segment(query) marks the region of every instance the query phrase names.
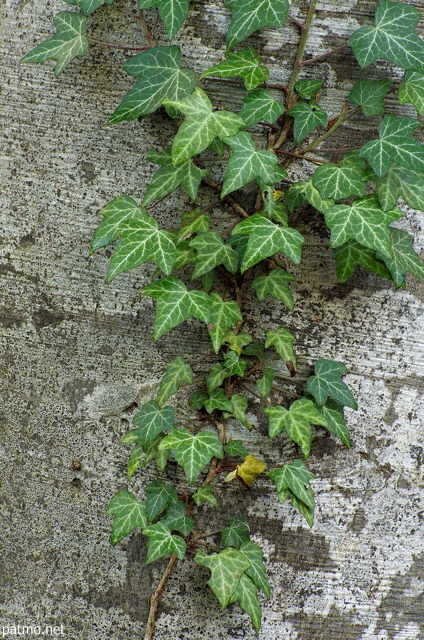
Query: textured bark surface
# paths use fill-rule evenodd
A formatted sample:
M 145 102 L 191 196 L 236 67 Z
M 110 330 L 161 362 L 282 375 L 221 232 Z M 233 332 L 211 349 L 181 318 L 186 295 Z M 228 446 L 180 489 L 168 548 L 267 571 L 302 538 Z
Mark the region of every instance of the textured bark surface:
M 105 285 L 109 249 L 90 257 L 88 250 L 101 208 L 116 196 L 127 193 L 139 201 L 155 167 L 144 160 L 147 149 L 167 146 L 172 129 L 160 113 L 135 122 L 108 127 L 105 121 L 134 81 L 121 70 L 125 54 L 92 46 L 84 59 L 78 59 L 56 80 L 50 64 L 18 66 L 20 57 L 53 32 L 52 15 L 70 7 L 58 1 L 4 0 L 0 5 L 3 38 L 2 89 L 0 288 L 1 374 L 2 402 L 0 409 L 1 516 L 0 625 L 63 625 L 67 640 L 120 640 L 142 637 L 150 596 L 167 562 L 144 566 L 144 537 L 136 532 L 113 549 L 109 543 L 111 518 L 104 512 L 115 491 L 128 487 L 125 478 L 128 450 L 119 441 L 128 428 L 136 404 L 151 397 L 170 357 L 185 355 L 192 360 L 211 349 L 203 326 L 193 320 L 166 334 L 156 345 L 151 342 L 153 303 L 139 295 L 153 270 L 148 265 Z M 284 325 L 295 334 L 300 376 L 308 375 L 313 362 L 321 357 L 339 360 L 350 369 L 345 379 L 358 400 L 359 411 L 346 410 L 353 443 L 350 452 L 323 431 L 314 441 L 308 467 L 317 477 L 313 484 L 317 499 L 316 522 L 311 531 L 288 503 L 280 505 L 268 484 L 260 479 L 249 493 L 233 485 L 218 490 L 223 509 L 205 509 L 207 525 L 215 529 L 236 507 L 250 519 L 253 538 L 264 547 L 272 588 L 271 598 L 264 602 L 264 623 L 259 635 L 253 632 L 248 617 L 233 605 L 223 612 L 205 584 L 209 572 L 193 563 L 179 563 L 160 607 L 157 640 L 243 639 L 326 640 L 418 640 L 424 638 L 423 438 L 423 286 L 411 277 L 406 290 L 397 290 L 381 278 L 360 270 L 343 286 L 337 282 L 327 235 L 320 222 L 303 218 L 297 226 L 307 237 L 303 263 L 293 269 L 295 309 L 290 315 L 278 304 L 259 304 L 252 295 L 245 308 L 266 331 Z M 185 60 L 199 72 L 221 59 L 229 13 L 221 3 L 192 4 L 188 21 L 175 40 L 183 49 Z M 314 56 L 345 42 L 352 31 L 370 20 L 375 2 L 320 2 L 306 53 Z M 352 83 L 361 73 L 349 49 L 305 70 L 326 82 L 320 102 L 330 115 L 339 113 Z M 296 50 L 298 27 L 289 23 L 283 31 L 265 30 L 249 39 L 272 67 L 272 81 L 286 83 Z M 129 44 L 141 43 L 137 27 L 112 5 L 95 13 L 93 38 Z M 262 457 L 295 455 L 289 442 L 264 440 L 265 423 L 254 402 L 249 415 L 258 428 L 243 436 Z M 241 106 L 242 88 L 204 82 L 216 103 L 235 109 Z M 349 121 L 332 147 L 373 138 L 375 134 L 364 121 Z M 190 204 L 180 189 L 164 204 L 162 221 L 175 223 Z M 423 248 L 423 216 L 407 210 L 401 226 L 415 235 L 417 251 Z M 153 469 L 136 476 L 130 488 L 141 496 Z M 295 0 L 291 12 L 301 20 L 309 3 Z M 383 65 L 369 69 L 378 78 L 385 71 Z M 173 479 L 177 471 L 172 465 L 162 477 Z M 201 202 L 216 197 L 203 189 Z M 306 167 L 299 165 L 298 176 L 304 176 Z M 415 114 L 407 104 L 401 112 Z M 424 11 L 422 0 L 412 3 Z

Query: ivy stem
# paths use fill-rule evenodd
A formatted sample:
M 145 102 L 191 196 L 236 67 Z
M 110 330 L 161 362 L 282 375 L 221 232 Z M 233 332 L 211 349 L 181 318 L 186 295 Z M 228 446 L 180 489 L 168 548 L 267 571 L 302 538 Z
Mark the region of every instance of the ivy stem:
M 140 9 L 137 16 L 139 20 L 143 30 L 146 39 L 150 46 L 153 46 L 153 41 L 152 32 L 149 27 L 146 21 L 143 11 Z
M 325 53 L 310 59 L 303 61 L 299 62 L 300 67 L 312 64 L 322 59 L 323 59 L 332 54 L 342 50 L 350 46 L 348 43 L 345 44 L 337 47 Z
M 332 127 L 321 136 L 317 138 L 311 143 L 305 147 L 300 150 L 303 152 L 305 152 L 309 150 L 324 141 L 344 122 L 346 118 L 351 116 L 358 112 L 361 107 L 359 106 L 352 109 L 348 109 L 341 113 Z
M 98 40 L 94 38 L 90 37 L 86 38 L 91 42 L 95 44 L 97 44 L 108 47 L 109 48 L 113 48 L 123 50 L 127 50 L 140 51 L 147 50 L 152 48 L 152 45 L 141 47 L 130 46 L 113 44 Z
M 173 553 L 172 553 L 166 570 L 162 577 L 160 582 L 150 601 L 150 609 L 144 640 L 150 640 L 153 638 L 155 622 L 158 608 L 161 598 L 170 577 L 178 561 L 177 556 Z
M 320 165 L 321 164 L 325 164 L 330 163 L 327 161 L 313 158 L 299 154 L 279 149 L 277 153 L 286 155 L 300 159 L 305 160 L 312 163 Z
M 248 214 L 243 207 L 240 206 L 231 196 L 227 195 L 222 199 L 226 202 L 231 205 L 236 212 L 242 217 L 247 218 Z M 205 176 L 202 180 L 205 184 L 209 186 L 216 191 L 220 193 L 222 189 L 222 186 L 214 182 Z
M 295 63 L 288 85 L 287 100 L 287 105 L 289 109 L 293 106 L 293 98 L 294 86 L 302 67 L 302 61 L 310 29 L 315 12 L 317 0 L 311 0 L 309 7 L 307 16 L 301 32 L 298 47 Z

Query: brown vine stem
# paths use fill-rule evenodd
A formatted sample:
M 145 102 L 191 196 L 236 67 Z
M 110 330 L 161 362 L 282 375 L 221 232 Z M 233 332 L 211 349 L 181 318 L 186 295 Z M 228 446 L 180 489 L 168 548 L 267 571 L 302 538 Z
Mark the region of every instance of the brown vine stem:
M 304 155 L 279 149 L 276 153 L 287 155 L 296 158 L 308 161 L 309 162 L 320 165 L 321 164 L 328 164 L 329 162 L 327 161 L 309 157 Z
M 162 595 L 167 585 L 169 579 L 178 561 L 177 556 L 172 553 L 166 570 L 162 577 L 160 582 L 152 597 L 151 595 L 149 616 L 146 629 L 144 640 L 152 640 L 153 636 L 157 611 Z
M 248 214 L 243 207 L 240 206 L 231 196 L 227 195 L 222 200 L 226 202 L 231 205 L 236 212 L 243 217 L 246 218 L 248 217 Z M 216 191 L 220 193 L 223 187 L 206 177 L 202 178 L 202 182 L 210 187 Z
M 316 8 L 317 0 L 311 0 L 309 7 L 307 16 L 301 32 L 298 47 L 295 63 L 288 85 L 287 100 L 287 105 L 289 109 L 293 106 L 293 93 L 295 84 L 302 67 L 302 62 L 310 29 Z
M 348 109 L 341 113 L 332 127 L 321 136 L 312 141 L 313 142 L 301 149 L 302 153 L 307 151 L 324 141 L 349 117 L 350 117 L 359 111 L 362 108 L 359 106 L 352 109 Z
M 91 42 L 95 44 L 97 44 L 108 47 L 109 48 L 113 48 L 123 50 L 127 50 L 140 51 L 147 50 L 152 48 L 152 45 L 141 47 L 130 46 L 113 44 L 98 40 L 94 38 L 90 37 L 86 38 Z
M 332 54 L 342 50 L 350 46 L 348 43 L 345 44 L 337 47 L 325 53 L 310 59 L 303 61 L 299 62 L 300 66 L 305 66 L 311 64 L 312 64 L 323 59 Z

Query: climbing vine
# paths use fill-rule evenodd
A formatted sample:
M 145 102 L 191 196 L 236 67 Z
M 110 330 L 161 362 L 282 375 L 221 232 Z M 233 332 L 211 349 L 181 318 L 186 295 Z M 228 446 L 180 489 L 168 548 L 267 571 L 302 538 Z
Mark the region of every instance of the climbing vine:
M 393 115 L 386 106 L 387 94 L 424 116 L 424 42 L 415 31 L 421 12 L 407 3 L 381 0 L 376 5 L 374 22 L 353 32 L 348 44 L 315 58 L 304 59 L 317 1 L 311 0 L 303 23 L 290 15 L 289 0 L 225 0 L 231 14 L 223 60 L 200 75 L 183 65 L 180 47 L 167 43 L 158 23 L 161 19 L 170 42 L 187 19 L 190 0 L 142 0 L 116 3 L 138 22 L 145 39 L 142 46 L 106 44 L 90 37 L 90 21 L 96 9 L 115 0 L 64 0 L 77 10 L 59 12 L 54 19 L 56 33 L 24 56 L 23 63 L 54 59 L 56 77 L 92 43 L 137 52 L 123 65 L 126 72 L 138 80 L 108 119 L 110 124 L 137 119 L 163 108 L 175 126 L 175 135 L 164 150 L 151 149 L 146 159 L 158 166 L 140 204 L 124 194 L 105 206 L 91 246 L 92 253 L 118 241 L 111 256 L 107 281 L 150 260 L 157 268 L 142 294 L 156 300 L 153 341 L 192 317 L 206 325 L 215 358 L 205 379 L 200 379 L 196 366 L 178 355 L 168 363 L 155 398 L 141 405 L 123 442 L 133 445 L 128 464 L 128 482 L 149 463 L 157 466 L 158 478 L 146 486 L 144 501 L 129 491 L 119 491 L 111 500 L 106 512 L 113 515 L 111 541 L 114 546 L 138 527 L 147 538 L 146 564 L 169 556 L 168 566 L 152 598 L 145 639 L 152 638 L 159 601 L 177 561 L 189 557 L 212 572 L 208 584 L 223 608 L 236 601 L 249 616 L 255 629 L 261 628 L 261 595 L 271 595 L 261 548 L 250 539 L 250 526 L 243 513 L 236 513 L 220 530 L 220 545 L 215 545 L 216 532 L 196 530 L 196 518 L 202 509 L 218 508 L 222 482 L 236 481 L 250 489 L 259 474 L 268 480 L 280 502 L 290 501 L 312 527 L 314 518 L 313 475 L 302 460 L 309 457 L 314 426 L 325 427 L 348 448 L 351 442 L 343 407 L 358 408 L 355 399 L 341 377 L 347 372 L 342 363 L 320 358 L 307 380 L 298 379 L 293 335 L 284 327 L 262 331 L 245 312 L 246 296 L 255 296 L 261 303 L 271 296 L 291 312 L 294 306 L 290 286 L 294 279 L 290 266 L 301 262 L 304 238 L 296 228 L 296 212 L 311 209 L 328 226 L 338 280 L 344 283 L 359 265 L 404 288 L 407 272 L 424 280 L 424 268 L 408 233 L 391 225 L 405 214 L 397 205 L 399 196 L 413 209 L 424 210 L 424 148 L 413 135 L 420 125 L 418 118 Z M 319 104 L 322 81 L 303 69 L 349 45 L 362 69 L 383 58 L 404 70 L 404 80 L 360 78 L 354 85 L 340 114 L 327 114 Z M 269 27 L 280 30 L 289 18 L 299 29 L 297 56 L 287 84 L 269 83 L 269 71 L 253 47 L 242 44 L 254 31 Z M 248 410 L 251 399 L 261 400 L 271 440 L 283 433 L 297 445 L 299 460 L 264 460 L 241 439 L 230 439 L 226 423 L 234 420 L 251 431 Z M 360 113 L 380 120 L 378 137 L 356 148 L 333 150 L 321 145 L 340 127 Z M 229 82 L 227 78 L 240 78 L 247 90 L 239 113 L 215 107 L 204 88 L 205 81 Z M 180 186 L 195 205 L 183 214 L 175 228 L 162 228 L 159 205 Z M 299 158 L 314 168 L 308 180 L 296 181 L 291 165 Z M 180 482 L 169 484 L 163 480 L 170 459 L 181 467 Z M 205 191 L 216 193 L 217 200 L 201 205 Z M 297 381 L 298 394 L 294 394 L 288 380 Z M 222 216 L 209 215 L 220 207 Z M 334 161 L 323 159 L 330 152 Z

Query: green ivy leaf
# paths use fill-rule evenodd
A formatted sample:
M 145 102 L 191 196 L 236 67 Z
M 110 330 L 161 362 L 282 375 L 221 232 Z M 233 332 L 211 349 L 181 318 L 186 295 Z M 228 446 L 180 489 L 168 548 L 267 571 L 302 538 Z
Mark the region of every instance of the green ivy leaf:
M 294 138 L 296 143 L 300 142 L 319 125 L 326 126 L 328 121 L 327 114 L 313 101 L 310 103 L 303 102 L 297 104 L 286 112 L 287 114 L 294 118 Z
M 317 188 L 313 185 L 311 181 L 303 181 L 290 186 L 285 195 L 285 199 L 290 212 L 293 212 L 295 208 L 302 208 L 308 202 L 316 209 L 322 213 L 325 213 L 330 207 L 334 206 L 334 200 L 329 198 L 325 199 L 322 198 Z
M 404 82 L 399 86 L 398 99 L 401 104 L 408 103 L 412 103 L 415 107 L 420 115 L 424 115 L 424 73 L 420 73 L 416 71 L 405 71 Z
M 63 0 L 71 5 L 79 7 L 84 15 L 88 15 L 92 13 L 101 6 L 105 4 L 112 4 L 113 0 Z
M 224 366 L 220 363 L 215 363 L 217 364 L 213 365 L 206 379 L 206 383 L 207 389 L 209 394 L 216 388 L 222 384 L 223 380 L 231 376 L 231 372 Z
M 210 294 L 211 303 L 208 330 L 215 353 L 218 353 L 220 347 L 229 329 L 235 327 L 242 318 L 239 307 L 234 300 L 227 301 L 223 301 L 220 295 L 216 293 Z
M 248 451 L 245 448 L 242 440 L 230 440 L 224 447 L 224 451 L 227 456 L 232 457 L 245 457 L 248 455 Z
M 199 209 L 183 214 L 180 227 L 174 231 L 170 232 L 171 236 L 178 247 L 178 244 L 183 242 L 189 235 L 189 237 L 193 235 L 193 233 L 206 232 L 208 231 L 210 222 L 210 217 L 202 213 L 200 209 Z
M 191 69 L 181 69 L 181 50 L 177 45 L 156 47 L 142 52 L 129 59 L 123 67 L 130 75 L 141 78 L 136 86 L 127 93 L 118 107 L 109 119 L 108 124 L 115 124 L 124 120 L 130 120 L 150 114 L 160 107 L 164 100 L 181 100 L 193 91 L 196 83 L 196 73 Z
M 147 524 L 146 511 L 146 507 L 145 503 L 140 503 L 134 495 L 127 491 L 120 491 L 111 500 L 105 513 L 114 515 L 111 537 L 111 544 L 115 545 L 123 538 L 131 532 L 136 527 L 144 528 Z
M 262 301 L 269 295 L 282 302 L 292 311 L 294 307 L 293 300 L 291 292 L 288 284 L 296 278 L 291 274 L 282 269 L 277 268 L 272 270 L 266 275 L 260 276 L 254 279 L 251 286 L 256 293 L 259 300 Z
M 172 40 L 188 16 L 189 0 L 138 0 L 138 8 L 141 9 L 149 8 L 155 5 L 158 7 L 160 17 L 164 23 L 167 31 L 168 39 Z
M 419 127 L 419 123 L 416 119 L 404 116 L 400 117 L 390 115 L 386 115 L 381 122 L 379 132 L 380 137 L 365 144 L 361 147 L 360 155 L 366 158 L 379 178 L 389 171 L 390 166 L 397 164 L 416 171 L 424 171 L 424 146 L 418 142 L 412 137 L 412 133 Z
M 320 89 L 324 84 L 320 81 L 315 79 L 309 78 L 303 78 L 305 79 L 298 80 L 295 84 L 295 89 L 298 94 L 300 98 L 308 100 L 312 98 Z
M 354 164 L 350 164 L 338 166 L 333 164 L 326 164 L 318 167 L 315 171 L 312 177 L 312 182 L 315 187 L 319 191 L 322 198 L 330 198 L 337 200 L 355 195 L 364 196 L 366 186 L 364 174 L 360 166 Z
M 169 452 L 159 450 L 159 445 L 163 437 L 161 434 L 149 446 L 145 452 L 143 448 L 140 444 L 136 444 L 131 453 L 127 468 L 127 476 L 129 481 L 137 470 L 144 467 L 150 460 L 155 459 L 157 465 L 160 470 L 164 470 L 168 461 L 169 456 Z
M 209 272 L 215 267 L 222 264 L 226 267 L 229 272 L 233 274 L 237 271 L 238 261 L 238 256 L 235 250 L 229 245 L 224 243 L 222 237 L 219 233 L 214 231 L 201 234 L 197 236 L 190 241 L 190 246 L 196 249 L 198 262 L 196 264 L 192 276 L 192 280 L 201 276 Z
M 421 17 L 420 11 L 411 5 L 389 0 L 381 0 L 377 5 L 375 16 L 375 27 L 369 26 L 363 27 L 355 31 L 349 42 L 360 65 L 364 67 L 380 59 L 385 58 L 397 65 L 406 69 L 424 70 L 424 43 L 417 35 L 414 30 Z
M 146 515 L 148 521 L 153 521 L 170 503 L 176 503 L 178 499 L 175 486 L 171 485 L 167 485 L 161 480 L 157 480 L 150 483 L 146 486 L 147 499 L 146 504 Z
M 282 359 L 286 363 L 292 363 L 295 372 L 296 370 L 296 358 L 293 349 L 292 344 L 294 340 L 294 336 L 282 327 L 276 331 L 267 331 L 266 336 L 265 349 L 273 346 Z M 288 367 L 290 372 L 291 368 Z
M 180 559 L 184 558 L 186 550 L 186 544 L 182 537 L 171 533 L 171 531 L 167 525 L 160 521 L 145 528 L 142 533 L 148 537 L 148 548 L 145 563 L 148 564 L 170 553 L 174 554 Z
M 252 335 L 244 333 L 235 334 L 235 332 L 231 330 L 226 332 L 222 340 L 222 344 L 229 346 L 236 354 L 241 355 L 243 348 L 247 345 L 252 342 Z
M 296 264 L 299 264 L 301 259 L 301 248 L 305 238 L 296 230 L 288 227 L 282 228 L 258 214 L 254 214 L 237 224 L 234 230 L 234 235 L 239 234 L 249 234 L 247 248 L 242 261 L 241 268 L 243 274 L 249 267 L 274 254 L 281 251 Z
M 148 448 L 162 431 L 168 431 L 174 428 L 174 407 L 168 406 L 161 409 L 156 401 L 150 401 L 143 405 L 140 411 L 136 413 L 133 419 L 133 423 L 138 425 L 138 441 L 145 452 Z
M 230 351 L 224 355 L 224 359 L 225 367 L 230 371 L 231 375 L 243 376 L 245 372 L 248 363 L 244 360 L 240 359 L 238 355 L 234 351 Z
M 204 401 L 204 406 L 207 412 L 210 414 L 216 409 L 228 412 L 232 414 L 235 408 L 230 400 L 226 397 L 224 392 L 222 388 L 215 388 L 210 394 L 209 398 Z
M 51 37 L 38 45 L 24 56 L 21 60 L 21 63 L 41 63 L 50 58 L 57 61 L 54 72 L 56 77 L 63 71 L 76 56 L 84 56 L 87 50 L 89 42 L 84 34 L 87 20 L 85 16 L 72 12 L 60 12 L 54 18 L 54 23 L 56 27 L 56 33 Z
M 243 352 L 243 356 L 244 355 L 254 356 L 257 357 L 259 361 L 263 361 L 265 356 L 265 351 L 264 344 L 262 343 L 253 343 L 244 348 Z
M 213 285 L 216 279 L 216 275 L 214 270 L 211 271 L 199 277 L 200 280 L 202 284 L 203 288 L 206 292 L 209 292 Z
M 373 80 L 360 79 L 355 84 L 349 95 L 349 98 L 353 103 L 362 107 L 362 112 L 366 115 L 376 115 L 384 113 L 384 100 L 386 95 L 390 88 L 390 81 L 385 79 Z
M 165 515 L 160 521 L 160 522 L 164 524 L 172 531 L 178 531 L 184 536 L 188 536 L 194 526 L 194 522 L 192 518 L 186 515 L 187 511 L 187 505 L 181 500 L 178 501 L 169 505 Z
M 261 548 L 250 540 L 246 540 L 240 544 L 239 550 L 249 559 L 250 567 L 245 571 L 245 575 L 251 579 L 257 588 L 261 590 L 268 598 L 270 594 L 270 586 L 266 574 L 266 569 L 263 560 L 263 552 Z
M 153 261 L 164 273 L 169 274 L 172 270 L 176 257 L 175 245 L 167 231 L 158 229 L 157 220 L 142 211 L 137 218 L 128 219 L 120 224 L 119 229 L 120 241 L 110 259 L 110 265 L 107 275 L 108 284 L 119 274 L 134 268 L 149 260 Z
M 281 468 L 275 469 L 265 474 L 275 483 L 280 503 L 285 501 L 288 496 L 288 491 L 295 496 L 299 500 L 311 508 L 314 508 L 315 501 L 309 485 L 311 479 L 315 479 L 315 475 L 309 471 L 301 460 L 297 460 L 286 464 Z
M 322 407 L 318 407 L 322 413 L 327 422 L 326 428 L 345 444 L 346 446 L 350 448 L 351 444 L 349 431 L 347 427 L 343 409 L 339 404 L 328 398 L 326 402 Z
M 264 27 L 270 27 L 274 28 L 283 27 L 287 18 L 289 9 L 289 4 L 288 0 L 226 0 L 226 6 L 232 10 L 232 19 L 228 30 L 226 39 L 227 49 L 231 49 L 236 44 L 244 40 L 255 31 Z
M 187 364 L 185 362 L 183 357 L 179 356 L 170 361 L 167 367 L 166 372 L 160 384 L 157 400 L 159 407 L 162 407 L 167 400 L 175 393 L 183 383 L 189 383 L 193 382 L 193 373 L 191 367 Z
M 198 291 L 188 291 L 184 283 L 179 279 L 173 276 L 168 277 L 155 281 L 143 288 L 142 293 L 157 299 L 156 313 L 154 327 L 153 339 L 156 341 L 168 330 L 177 326 L 186 320 L 190 316 L 197 318 L 206 323 L 209 322 L 211 300 L 209 295 L 204 292 Z
M 232 410 L 224 409 L 224 419 L 231 417 L 238 419 L 247 429 L 251 430 L 253 427 L 253 425 L 249 423 L 245 415 L 246 410 L 248 405 L 248 401 L 246 397 L 240 394 L 233 394 L 231 397 Z
M 386 278 L 391 279 L 390 273 L 386 267 L 383 261 L 376 258 L 376 251 L 362 245 L 354 240 L 350 240 L 342 246 L 336 247 L 333 251 L 332 256 L 336 263 L 336 272 L 339 282 L 343 283 L 352 276 L 357 265 L 359 265 L 377 274 Z
M 93 241 L 90 248 L 90 254 L 97 250 L 114 242 L 120 234 L 121 225 L 126 222 L 138 218 L 144 214 L 142 210 L 133 199 L 127 196 L 119 196 L 113 200 L 98 213 L 103 216 L 103 220 L 97 228 L 94 235 Z
M 250 539 L 250 529 L 248 521 L 244 518 L 235 516 L 231 518 L 229 526 L 222 528 L 221 535 L 221 539 L 223 547 L 232 547 L 239 549 L 242 544 Z
M 230 601 L 231 603 L 238 602 L 241 609 L 247 613 L 250 617 L 253 625 L 257 632 L 259 631 L 261 624 L 262 613 L 260 604 L 257 593 L 257 588 L 251 578 L 247 576 L 247 571 L 241 575 L 237 588 Z
M 346 384 L 341 380 L 340 376 L 346 373 L 347 369 L 343 364 L 325 359 L 321 359 L 316 362 L 314 369 L 315 375 L 308 378 L 306 389 L 310 394 L 314 396 L 318 404 L 322 406 L 326 403 L 328 397 L 333 399 L 339 404 L 357 410 L 357 404 L 352 394 Z
M 256 385 L 258 392 L 262 398 L 265 398 L 270 392 L 272 388 L 273 381 L 276 375 L 275 370 L 270 368 L 265 367 L 263 371 L 263 376 L 261 379 L 257 380 Z
M 264 413 L 268 415 L 269 419 L 269 438 L 275 438 L 285 428 L 288 435 L 300 448 L 305 457 L 309 457 L 312 434 L 311 429 L 311 424 L 327 426 L 326 418 L 321 414 L 310 399 L 303 397 L 293 402 L 290 406 L 289 410 L 281 406 L 269 406 L 264 409 Z
M 177 164 L 199 153 L 208 147 L 216 136 L 222 140 L 236 133 L 245 124 L 239 116 L 229 111 L 212 111 L 212 104 L 207 95 L 202 89 L 196 88 L 190 95 L 181 100 L 163 99 L 163 104 L 175 107 L 186 116 L 175 137 L 172 147 L 172 154 L 173 162 Z
M 279 100 L 275 99 L 271 92 L 264 89 L 259 89 L 245 96 L 243 100 L 243 106 L 239 113 L 244 122 L 246 127 L 249 127 L 263 121 L 273 124 L 284 111 L 284 106 Z
M 177 462 L 182 466 L 186 474 L 189 484 L 194 482 L 205 465 L 210 462 L 212 457 L 223 458 L 223 452 L 222 446 L 216 434 L 206 431 L 200 433 L 195 435 L 184 429 L 177 429 L 172 432 L 161 441 L 160 449 L 171 449 Z
M 424 263 L 413 249 L 413 244 L 414 238 L 404 231 L 399 229 L 390 228 L 391 238 L 391 256 L 390 258 L 378 252 L 376 256 L 384 261 L 391 274 L 394 283 L 397 288 L 404 284 L 406 274 L 407 272 L 424 281 Z
M 260 178 L 267 186 L 276 182 L 276 170 L 278 163 L 278 158 L 274 152 L 267 150 L 261 150 L 257 151 L 252 137 L 247 131 L 243 131 L 224 140 L 230 146 L 232 150 L 224 180 L 221 196 L 221 198 L 249 183 L 256 178 Z
M 207 502 L 217 507 L 219 506 L 218 502 L 212 491 L 212 489 L 208 486 L 204 487 L 200 487 L 192 496 L 192 497 L 198 506 L 204 502 Z
M 259 85 L 267 80 L 269 76 L 269 70 L 264 66 L 260 64 L 260 59 L 254 48 L 251 47 L 235 52 L 226 52 L 226 59 L 217 65 L 210 68 L 200 76 L 200 79 L 210 76 L 227 77 L 241 77 L 244 81 L 245 88 L 249 91 L 255 88 Z
M 171 193 L 181 185 L 192 200 L 196 200 L 199 186 L 203 177 L 207 176 L 209 173 L 208 169 L 203 170 L 193 164 L 192 160 L 187 160 L 176 166 L 172 163 L 171 147 L 169 147 L 160 154 L 155 154 L 154 162 L 163 166 L 154 174 L 146 190 L 142 205 L 144 206 Z M 152 159 L 148 155 L 147 159 Z
M 190 402 L 191 406 L 195 409 L 200 410 L 204 405 L 205 401 L 207 401 L 209 397 L 209 396 L 206 392 L 202 391 L 203 392 L 195 392 L 191 395 Z
M 372 194 L 354 200 L 352 205 L 336 205 L 330 208 L 325 214 L 325 222 L 331 230 L 330 247 L 336 247 L 342 245 L 350 239 L 354 239 L 361 244 L 372 249 L 381 251 L 386 255 L 390 255 L 391 251 L 390 233 L 389 224 L 405 214 L 396 207 L 388 211 L 383 211 L 377 197 Z
M 424 172 L 418 171 L 395 165 L 394 164 L 382 178 L 375 177 L 377 194 L 383 210 L 391 210 L 395 205 L 400 195 L 410 207 L 424 211 Z
M 236 549 L 229 547 L 220 552 L 212 554 L 208 556 L 203 552 L 199 551 L 194 558 L 195 562 L 210 569 L 213 574 L 207 584 L 208 584 L 224 609 L 230 602 L 238 586 L 241 576 L 250 565 L 249 561 L 245 555 Z

